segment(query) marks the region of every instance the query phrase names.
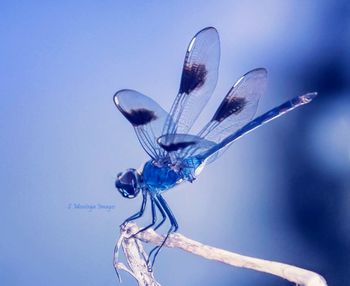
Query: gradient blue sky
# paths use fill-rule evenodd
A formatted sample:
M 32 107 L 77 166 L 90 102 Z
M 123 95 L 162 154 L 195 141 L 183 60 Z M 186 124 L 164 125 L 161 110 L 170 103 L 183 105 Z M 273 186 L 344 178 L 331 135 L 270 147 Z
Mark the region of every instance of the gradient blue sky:
M 215 26 L 220 33 L 222 50 L 219 82 L 212 99 L 198 122 L 198 127 L 205 123 L 235 80 L 250 69 L 263 66 L 269 70 L 268 90 L 259 107 L 260 113 L 304 92 L 322 89 L 320 81 L 301 80 L 307 73 L 316 74 L 323 59 L 343 53 L 342 61 L 349 64 L 349 54 L 344 52 L 344 46 L 349 46 L 349 13 L 331 1 L 303 1 L 261 1 L 1 1 L 0 6 L 0 97 L 1 162 L 0 167 L 1 203 L 0 285 L 118 285 L 112 265 L 112 254 L 120 222 L 139 208 L 140 198 L 133 201 L 122 199 L 113 187 L 117 172 L 129 167 L 138 167 L 148 158 L 140 146 L 130 125 L 115 108 L 111 97 L 120 88 L 132 88 L 148 95 L 168 110 L 177 91 L 185 49 L 192 36 L 203 27 Z M 349 138 L 349 111 L 339 107 L 349 105 L 349 84 L 341 90 L 346 95 L 337 106 L 338 81 L 327 98 L 335 97 L 332 108 L 322 99 L 290 114 L 240 140 L 219 160 L 205 170 L 194 184 L 186 184 L 165 195 L 178 219 L 182 233 L 197 240 L 244 254 L 291 263 L 338 276 L 327 267 L 327 258 L 314 245 L 320 238 L 306 239 L 294 225 L 290 211 L 294 207 L 286 191 L 292 183 L 288 175 L 303 164 L 298 158 L 302 152 L 311 153 L 311 162 L 323 162 L 344 180 L 345 189 L 349 190 L 348 180 L 344 179 L 349 170 L 350 152 L 348 144 L 337 144 Z M 155 274 L 163 285 L 226 285 L 290 285 L 279 279 L 250 271 L 232 268 L 195 257 L 177 250 L 163 250 L 156 263 Z M 108 212 L 103 210 L 87 211 L 67 208 L 70 203 L 114 205 L 114 209 Z M 344 220 L 338 221 L 345 233 L 349 230 L 349 194 L 341 206 Z M 334 134 L 335 141 L 329 140 L 322 128 L 325 121 L 323 113 L 340 120 L 328 121 L 328 130 L 337 130 Z M 132 279 L 123 273 L 124 285 L 136 285 Z M 327 149 L 333 151 L 331 159 L 324 157 Z M 286 161 L 295 159 L 295 167 L 289 167 Z M 321 224 L 320 217 L 315 213 L 311 218 Z M 345 238 L 345 245 L 349 245 L 350 236 Z M 344 74 L 349 75 L 348 64 Z

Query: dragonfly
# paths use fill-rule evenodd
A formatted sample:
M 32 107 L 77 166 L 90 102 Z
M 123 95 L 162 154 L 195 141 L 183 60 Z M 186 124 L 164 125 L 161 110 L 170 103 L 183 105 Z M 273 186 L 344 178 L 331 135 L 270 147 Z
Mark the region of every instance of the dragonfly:
M 256 68 L 246 73 L 236 81 L 224 98 L 209 122 L 196 134 L 190 133 L 192 126 L 209 100 L 217 84 L 220 55 L 220 41 L 218 31 L 213 27 L 206 27 L 198 32 L 189 43 L 185 56 L 179 90 L 168 114 L 159 104 L 146 95 L 131 89 L 121 89 L 114 96 L 114 103 L 123 116 L 130 122 L 134 129 L 141 145 L 150 158 L 140 169 L 129 168 L 123 172 L 118 173 L 115 185 L 122 196 L 129 199 L 137 197 L 141 193 L 143 198 L 140 210 L 126 219 L 122 225 L 142 217 L 145 211 L 147 201 L 150 200 L 152 217 L 151 223 L 143 228 L 139 232 L 152 228 L 156 230 L 168 219 L 169 227 L 161 244 L 153 248 L 150 252 L 146 262 L 151 272 L 156 256 L 164 245 L 170 234 L 178 230 L 178 223 L 169 205 L 163 197 L 163 193 L 184 182 L 193 182 L 207 164 L 211 163 L 221 156 L 224 151 L 237 139 L 268 122 L 296 108 L 312 101 L 317 96 L 316 92 L 307 93 L 292 99 L 255 118 L 259 100 L 266 90 L 267 72 L 266 68 Z M 161 215 L 161 220 L 157 220 L 157 213 Z

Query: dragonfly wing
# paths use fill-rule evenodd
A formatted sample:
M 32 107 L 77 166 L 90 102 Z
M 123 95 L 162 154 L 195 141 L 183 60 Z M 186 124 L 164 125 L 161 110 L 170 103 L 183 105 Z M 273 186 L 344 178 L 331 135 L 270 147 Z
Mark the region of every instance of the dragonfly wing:
M 195 35 L 188 46 L 184 62 L 179 92 L 175 99 L 170 112 L 163 129 L 163 134 L 173 134 L 177 133 L 186 134 L 190 129 L 209 99 L 217 83 L 219 61 L 220 59 L 220 45 L 219 36 L 217 30 L 211 26 L 202 30 Z
M 145 95 L 133 90 L 124 89 L 117 92 L 114 96 L 114 102 L 119 110 L 132 125 L 143 148 L 154 160 L 163 157 L 165 154 L 165 150 L 160 147 L 157 142 L 157 139 L 161 134 L 164 123 L 168 116 L 168 113 L 153 100 Z
M 280 105 L 257 117 L 236 131 L 225 138 L 217 144 L 212 147 L 206 151 L 196 156 L 196 160 L 211 162 L 215 160 L 223 149 L 227 148 L 231 144 L 236 140 L 241 137 L 255 129 L 301 106 L 309 103 L 317 96 L 317 92 L 312 92 L 294 98 Z
M 211 141 L 219 143 L 222 139 L 236 131 L 253 118 L 256 112 L 259 100 L 266 89 L 267 71 L 263 68 L 259 68 L 248 72 L 239 79 L 229 91 L 221 103 L 211 120 L 202 130 L 198 135 Z
M 181 159 L 203 153 L 204 151 L 208 150 L 217 144 L 202 138 L 195 135 L 185 134 L 168 134 L 160 137 L 157 141 L 162 148 L 173 156 L 176 161 L 181 161 Z

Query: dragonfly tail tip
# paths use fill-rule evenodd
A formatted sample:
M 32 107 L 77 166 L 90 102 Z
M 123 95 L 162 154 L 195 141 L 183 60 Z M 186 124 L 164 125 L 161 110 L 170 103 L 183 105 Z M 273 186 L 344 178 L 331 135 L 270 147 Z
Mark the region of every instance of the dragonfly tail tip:
M 300 97 L 300 98 L 304 104 L 306 104 L 312 101 L 318 94 L 317 92 L 309 92 L 311 93 L 307 93 L 301 96 Z

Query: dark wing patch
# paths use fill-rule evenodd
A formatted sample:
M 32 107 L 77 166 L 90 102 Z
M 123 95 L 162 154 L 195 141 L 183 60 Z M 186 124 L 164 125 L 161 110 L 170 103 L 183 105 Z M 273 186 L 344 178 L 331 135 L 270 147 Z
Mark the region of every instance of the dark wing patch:
M 178 95 L 176 97 L 169 113 L 169 116 L 165 123 L 162 134 L 187 134 L 191 128 L 208 101 L 216 85 L 218 74 L 218 70 L 220 55 L 220 45 L 219 36 L 217 30 L 211 26 L 202 30 L 195 35 L 191 41 L 187 49 L 183 66 L 180 86 Z
M 217 143 L 240 128 L 244 126 L 247 122 L 251 120 L 256 112 L 259 100 L 261 96 L 264 92 L 266 87 L 267 73 L 266 69 L 262 68 L 258 68 L 250 71 L 241 77 L 233 86 L 226 95 L 209 123 L 199 132 L 198 136 Z
M 163 144 L 159 142 L 159 144 L 162 148 L 168 152 L 177 151 L 183 149 L 187 147 L 195 144 L 197 142 L 191 141 L 187 141 L 189 142 L 182 142 L 166 144 Z
M 186 158 L 202 153 L 207 150 L 208 150 L 217 144 L 215 143 L 199 137 L 195 135 L 185 134 L 167 134 L 159 137 L 157 141 L 160 147 L 172 155 L 168 157 L 172 163 L 178 162 L 182 163 Z
M 133 126 L 139 126 L 144 125 L 156 119 L 157 119 L 157 117 L 153 111 L 145 109 L 146 108 L 141 108 L 139 109 L 132 109 L 129 111 L 128 112 L 124 110 L 120 109 L 120 110 L 123 114 Z
M 165 121 L 169 116 L 167 112 L 162 108 L 152 99 L 134 90 L 124 89 L 117 92 L 114 97 L 114 102 L 117 108 L 132 125 L 141 144 L 144 150 L 149 154 L 152 159 L 157 160 L 166 156 L 166 151 L 159 146 L 157 142 L 157 138 L 160 137 Z
M 222 121 L 228 117 L 233 114 L 238 114 L 243 110 L 247 103 L 246 99 L 242 97 L 226 97 L 223 101 L 214 115 L 212 121 L 222 122 Z
M 205 65 L 203 64 L 198 64 L 192 63 L 194 64 L 185 64 L 183 70 L 180 88 L 179 92 L 189 94 L 194 90 L 201 87 L 205 83 L 206 77 L 208 72 Z

